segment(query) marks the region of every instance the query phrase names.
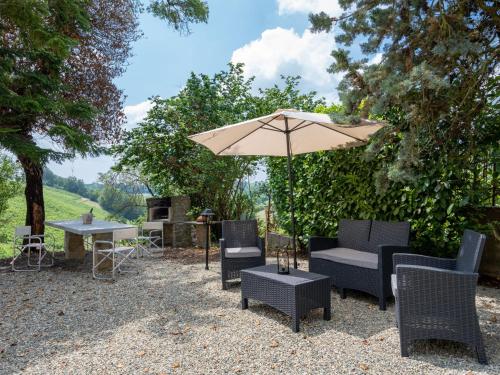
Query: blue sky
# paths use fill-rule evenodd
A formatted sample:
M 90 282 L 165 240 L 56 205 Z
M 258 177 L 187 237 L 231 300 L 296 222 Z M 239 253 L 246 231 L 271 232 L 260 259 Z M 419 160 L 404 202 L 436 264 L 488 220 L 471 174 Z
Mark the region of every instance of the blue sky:
M 308 30 L 309 24 L 307 18 L 308 13 L 324 10 L 333 15 L 339 15 L 340 11 L 336 0 L 209 0 L 210 14 L 208 24 L 194 25 L 190 36 L 181 36 L 161 21 L 147 14 L 140 16 L 140 27 L 145 35 L 133 45 L 133 56 L 130 60 L 126 73 L 115 82 L 126 94 L 125 111 L 128 121 L 126 128 L 134 127 L 144 116 L 149 108 L 148 98 L 155 95 L 166 97 L 175 95 L 184 84 L 191 72 L 211 74 L 224 69 L 229 61 L 245 63 L 245 74 L 256 77 L 255 87 L 267 87 L 277 82 L 281 74 L 300 74 L 303 78 L 302 89 L 315 90 L 330 101 L 337 101 L 336 86 L 341 77 L 328 74 L 326 69 L 332 61 L 329 53 L 335 45 L 333 34 L 311 34 Z M 78 158 L 61 164 L 50 163 L 48 167 L 61 176 L 76 176 L 87 182 L 95 181 L 99 173 L 107 171 L 114 163 L 109 156 L 87 159 Z

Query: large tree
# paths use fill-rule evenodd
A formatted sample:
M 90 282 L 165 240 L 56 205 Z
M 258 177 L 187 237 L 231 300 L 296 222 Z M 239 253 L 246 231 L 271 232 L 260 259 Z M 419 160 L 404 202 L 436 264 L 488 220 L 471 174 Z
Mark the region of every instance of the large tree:
M 304 239 L 311 235 L 335 236 L 339 219 L 347 217 L 382 220 L 410 220 L 412 227 L 412 246 L 415 251 L 435 255 L 454 256 L 464 228 L 473 227 L 474 223 L 470 218 L 471 207 L 496 203 L 498 174 L 494 163 L 499 161 L 498 143 L 500 139 L 498 89 L 498 11 L 495 2 L 471 1 L 425 1 L 340 0 L 345 13 L 336 19 L 324 13 L 310 15 L 313 31 L 335 32 L 338 48 L 332 52 L 334 60 L 329 72 L 345 74 L 338 91 L 345 106 L 319 109 L 341 120 L 340 112 L 344 111 L 353 121 L 356 117 L 379 116 L 387 120 L 388 126 L 366 147 L 347 150 L 314 153 L 297 156 L 293 162 L 296 173 L 297 233 Z M 270 183 L 278 210 L 286 227 L 287 210 L 286 177 L 278 159 L 269 164 Z M 358 41 L 361 48 L 361 59 L 351 55 L 359 56 Z
M 169 196 L 179 194 L 187 194 L 191 196 L 192 204 L 198 211 L 206 206 L 211 207 L 221 219 L 237 218 L 246 211 L 248 202 L 243 187 L 247 177 L 255 172 L 256 158 L 246 157 L 225 157 L 215 156 L 212 152 L 188 139 L 189 135 L 252 118 L 258 109 L 256 102 L 251 92 L 251 81 L 244 78 L 241 65 L 230 65 L 229 70 L 218 73 L 211 77 L 204 74 L 196 75 L 192 73 L 185 86 L 176 96 L 165 99 L 157 97 L 153 98 L 153 106 L 146 118 L 137 128 L 125 133 L 122 143 L 114 147 L 114 154 L 120 160 L 115 170 L 122 173 L 127 173 L 131 171 L 149 182 L 150 189 L 156 194 Z
M 0 124 L 0 144 L 15 155 L 21 164 L 25 174 L 26 184 L 25 192 L 27 205 L 26 224 L 32 226 L 35 233 L 42 233 L 44 229 L 43 166 L 50 160 L 60 161 L 78 154 L 85 156 L 99 153 L 103 144 L 116 141 L 124 121 L 122 92 L 115 86 L 114 79 L 123 73 L 125 63 L 130 54 L 131 43 L 139 37 L 137 18 L 145 6 L 153 13 L 181 32 L 189 32 L 189 24 L 193 22 L 206 22 L 208 15 L 207 4 L 201 0 L 156 0 L 145 4 L 135 0 L 5 0 L 0 3 Z
M 114 169 L 121 173 L 131 171 L 143 179 L 147 179 L 153 192 L 160 195 L 187 194 L 191 197 L 195 214 L 205 207 L 212 208 L 219 219 L 237 219 L 243 214 L 252 214 L 253 211 L 246 186 L 248 177 L 256 171 L 257 161 L 256 157 L 216 156 L 208 149 L 189 140 L 189 135 L 271 113 L 280 108 L 293 108 L 309 111 L 324 102 L 315 98 L 316 92 L 302 94 L 297 88 L 301 77 L 283 77 L 283 84 L 258 91 L 257 96 L 252 91 L 252 79 L 245 79 L 241 64 L 235 65 L 229 64 L 229 70 L 218 73 L 213 76 L 192 74 L 179 94 L 167 99 L 153 98 L 153 106 L 146 118 L 138 127 L 126 133 L 121 143 L 113 148 L 119 162 Z
M 348 113 L 361 115 L 374 114 L 386 115 L 392 121 L 386 132 L 381 132 L 377 142 L 372 145 L 372 150 L 377 152 L 386 144 L 397 144 L 400 153 L 387 170 L 389 178 L 400 181 L 414 180 L 425 171 L 429 162 L 478 163 L 481 148 L 497 145 L 500 137 L 498 103 L 499 25 L 498 4 L 493 1 L 476 1 L 458 0 L 444 1 L 340 0 L 340 4 L 346 12 L 337 18 L 322 13 L 310 15 L 313 32 L 334 30 L 339 48 L 331 52 L 336 61 L 329 67 L 332 73 L 345 73 L 344 79 L 339 86 L 340 96 Z M 348 49 L 359 40 L 363 59 L 353 59 Z M 374 56 L 380 57 L 381 63 L 369 63 Z M 491 158 L 492 151 L 482 153 Z

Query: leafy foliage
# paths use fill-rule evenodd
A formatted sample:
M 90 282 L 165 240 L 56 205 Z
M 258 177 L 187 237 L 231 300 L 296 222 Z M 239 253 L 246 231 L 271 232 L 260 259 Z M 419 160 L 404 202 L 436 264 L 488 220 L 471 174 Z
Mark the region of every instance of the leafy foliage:
M 190 195 L 194 210 L 198 211 L 208 205 L 222 218 L 237 218 L 246 210 L 249 203 L 246 195 L 243 191 L 243 182 L 245 177 L 253 173 L 256 163 L 255 158 L 241 157 L 218 157 L 207 149 L 189 140 L 188 135 L 244 120 L 255 107 L 251 91 L 251 82 L 245 79 L 240 65 L 230 65 L 229 71 L 217 73 L 212 77 L 192 74 L 179 94 L 167 99 L 153 98 L 153 106 L 143 123 L 136 128 L 126 133 L 121 144 L 114 147 L 113 152 L 120 161 L 116 167 L 117 171 L 126 172 L 132 169 L 147 177 L 152 190 L 158 195 L 169 196 L 181 194 Z
M 100 175 L 99 181 L 102 185 L 102 189 L 99 192 L 99 196 L 98 200 L 101 207 L 111 213 L 115 219 L 120 220 L 126 219 L 129 220 L 136 220 L 144 215 L 146 211 L 146 204 L 144 194 L 147 187 L 140 179 L 138 179 L 136 174 L 128 173 L 118 173 L 111 171 Z
M 418 252 L 451 256 L 465 227 L 475 225 L 470 216 L 471 207 L 497 202 L 499 146 L 498 59 L 498 19 L 495 2 L 441 1 L 390 2 L 383 0 L 344 0 L 339 2 L 346 12 L 337 19 L 323 12 L 311 15 L 312 32 L 337 32 L 336 41 L 340 47 L 332 52 L 335 62 L 328 70 L 332 73 L 345 73 L 344 78 L 338 87 L 344 108 L 319 109 L 331 113 L 333 119 L 375 116 L 386 119 L 388 124 L 367 147 L 342 151 L 324 152 L 296 157 L 293 162 L 296 174 L 297 216 L 298 229 L 303 238 L 317 234 L 334 235 L 340 218 L 359 218 L 389 220 L 410 220 L 413 232 L 413 245 Z M 282 160 L 272 160 L 268 166 L 274 198 L 283 224 L 289 227 L 285 167 Z M 369 58 L 353 59 L 347 49 L 361 39 L 361 52 L 368 57 L 381 55 L 381 63 L 370 63 Z
M 88 32 L 90 28 L 90 18 L 84 10 L 84 1 L 62 1 L 46 2 L 22 0 L 24 1 L 5 1 L 0 4 L 0 29 L 2 36 L 0 74 L 0 108 L 2 128 L 10 130 L 0 133 L 0 144 L 17 155 L 43 162 L 49 159 L 60 159 L 69 155 L 49 149 L 38 147 L 33 139 L 33 133 L 41 131 L 70 148 L 89 151 L 92 143 L 90 138 L 82 135 L 78 128 L 71 124 L 77 122 L 88 122 L 95 114 L 91 105 L 83 100 L 73 100 L 65 96 L 65 91 L 71 87 L 65 86 L 63 77 L 68 70 L 67 61 L 76 42 L 76 35 Z
M 421 173 L 425 175 L 427 167 L 435 158 L 436 154 L 446 155 L 447 162 L 468 163 L 481 147 L 498 147 L 500 131 L 498 126 L 485 126 L 484 117 L 493 117 L 498 124 L 498 44 L 498 11 L 496 2 L 455 0 L 430 2 L 426 1 L 344 0 L 339 3 L 347 11 L 338 19 L 329 17 L 324 13 L 310 16 L 313 32 L 330 31 L 335 28 L 337 42 L 340 46 L 349 47 L 362 36 L 361 50 L 364 55 L 371 56 L 381 52 L 381 64 L 368 64 L 368 58 L 352 59 L 348 50 L 340 47 L 332 52 L 335 62 L 328 70 L 333 73 L 343 72 L 345 76 L 338 88 L 347 113 L 386 115 L 389 110 L 398 109 L 398 122 L 393 122 L 391 131 L 381 133 L 371 150 L 378 150 L 388 143 L 399 144 L 397 157 L 388 171 L 388 177 L 394 181 L 416 180 Z
M 6 210 L 7 206 L 8 200 L 18 194 L 20 190 L 21 186 L 21 181 L 19 170 L 19 166 L 14 163 L 10 158 L 5 155 L 0 154 L 0 215 Z
M 68 191 L 90 199 L 97 202 L 96 190 L 88 188 L 86 184 L 82 180 L 72 176 L 66 178 L 59 176 L 55 174 L 48 168 L 44 168 L 43 179 L 44 185 Z
M 325 105 L 325 102 L 323 98 L 319 99 L 317 97 L 317 92 L 313 91 L 302 93 L 298 88 L 301 77 L 299 76 L 280 76 L 283 83 L 282 85 L 276 84 L 269 88 L 259 89 L 259 94 L 256 98 L 256 107 L 255 112 L 251 117 L 256 117 L 260 115 L 266 115 L 275 111 L 278 109 L 289 109 L 289 108 L 308 112 L 313 111 L 316 107 Z
M 205 207 L 211 207 L 220 219 L 238 218 L 244 214 L 251 214 L 253 209 L 249 191 L 245 187 L 246 178 L 254 173 L 257 166 L 257 158 L 249 157 L 215 156 L 212 152 L 188 139 L 189 135 L 274 112 L 277 108 L 289 108 L 310 109 L 322 102 L 314 99 L 315 93 L 301 94 L 297 89 L 299 77 L 283 77 L 284 83 L 282 89 L 278 85 L 264 90 L 260 90 L 259 95 L 252 95 L 251 80 L 246 80 L 243 75 L 242 66 L 230 64 L 227 72 L 220 72 L 211 77 L 203 74 L 199 75 L 192 74 L 179 94 L 168 99 L 153 98 L 154 105 L 143 122 L 136 128 L 126 133 L 121 143 L 113 148 L 114 155 L 120 160 L 115 169 L 120 172 L 135 171 L 149 182 L 152 191 L 157 195 L 170 196 L 180 194 L 190 195 L 194 213 Z
M 45 213 L 42 187 L 43 167 L 49 160 L 61 161 L 76 154 L 93 155 L 102 152 L 102 145 L 116 141 L 124 121 L 122 92 L 115 86 L 114 79 L 123 74 L 131 49 L 131 43 L 140 36 L 137 18 L 145 5 L 139 0 L 4 0 L 0 4 L 0 144 L 17 156 L 26 176 L 25 194 L 27 203 L 26 224 L 32 225 L 35 233 L 42 233 Z M 151 2 L 148 9 L 179 31 L 185 30 L 190 22 L 207 22 L 208 9 L 205 3 L 199 0 L 165 0 Z M 42 136 L 54 144 L 42 148 L 34 139 Z
M 208 19 L 209 11 L 207 3 L 201 0 L 153 0 L 148 8 L 151 12 L 161 19 L 165 20 L 176 30 L 182 33 L 186 34 L 190 33 L 189 25 L 193 23 L 206 23 Z
M 308 237 L 312 235 L 336 236 L 338 221 L 343 218 L 389 220 L 399 221 L 406 220 L 410 221 L 412 230 L 412 246 L 416 252 L 442 256 L 454 256 L 463 231 L 467 227 L 474 227 L 474 221 L 470 214 L 470 206 L 486 203 L 491 198 L 492 175 L 485 165 L 450 163 L 439 155 L 427 165 L 425 174 L 414 183 L 389 180 L 384 169 L 396 162 L 399 156 L 398 146 L 387 144 L 375 154 L 366 151 L 373 145 L 352 149 L 305 154 L 294 157 L 296 228 L 302 244 L 306 243 Z M 282 158 L 270 158 L 267 165 L 270 185 L 281 226 L 290 230 L 286 160 Z M 338 106 L 317 108 L 319 112 L 331 113 L 342 112 L 342 108 Z M 394 137 L 403 137 L 395 132 Z
M 110 172 L 100 175 L 99 182 L 92 184 L 86 184 L 80 179 L 73 176 L 67 177 L 62 177 L 55 174 L 49 169 L 45 167 L 43 178 L 44 185 L 70 192 L 99 203 L 101 207 L 108 211 L 115 219 L 121 221 L 125 219 L 130 220 L 134 220 L 143 215 L 144 215 L 146 206 L 144 196 L 148 191 L 147 186 L 139 180 L 135 174 Z
M 130 220 L 134 220 L 145 214 L 145 203 L 144 199 L 139 200 L 140 196 L 133 196 L 111 185 L 105 185 L 100 193 L 98 202 L 101 207 L 112 215 L 114 219 L 123 220 L 123 218 Z

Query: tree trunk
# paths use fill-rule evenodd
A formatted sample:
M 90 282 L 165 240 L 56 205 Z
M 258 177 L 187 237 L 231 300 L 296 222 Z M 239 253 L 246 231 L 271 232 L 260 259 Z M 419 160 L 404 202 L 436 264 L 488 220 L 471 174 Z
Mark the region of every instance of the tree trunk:
M 26 187 L 25 185 L 26 213 L 25 225 L 32 226 L 32 234 L 43 234 L 44 232 L 45 211 L 44 207 L 43 186 L 43 169 L 42 165 L 25 156 L 19 156 L 18 158 L 23 168 L 25 175 Z
M 497 162 L 495 158 L 493 156 L 493 161 L 492 180 L 492 200 L 491 198 L 492 207 L 495 207 L 496 205 L 497 189 L 497 180 L 498 176 L 497 167 Z

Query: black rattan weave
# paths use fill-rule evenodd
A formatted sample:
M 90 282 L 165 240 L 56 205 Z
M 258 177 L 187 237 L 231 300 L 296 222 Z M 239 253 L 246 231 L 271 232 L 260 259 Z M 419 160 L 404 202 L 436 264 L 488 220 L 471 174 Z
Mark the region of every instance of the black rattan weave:
M 379 298 L 379 306 L 381 310 L 386 310 L 386 299 L 392 295 L 390 277 L 393 268 L 392 255 L 399 252 L 410 252 L 408 245 L 410 228 L 408 222 L 384 222 L 364 220 L 341 220 L 339 226 L 339 238 L 312 237 L 309 242 L 309 271 L 327 275 L 331 278 L 332 284 L 337 287 L 342 298 L 345 298 L 345 290 L 350 289 L 363 291 Z M 344 247 L 367 252 L 374 252 L 378 254 L 378 269 L 372 269 L 340 263 L 329 260 L 311 257 L 311 252 L 337 247 Z
M 479 362 L 486 365 L 487 361 L 476 310 L 475 297 L 478 276 L 477 272 L 486 237 L 482 234 L 466 229 L 462 241 L 462 245 L 457 259 L 446 259 L 410 254 L 394 254 L 394 266 L 396 274 L 396 316 L 400 334 L 401 356 L 408 356 L 408 347 L 414 340 L 429 339 L 443 339 L 461 342 L 470 346 L 476 354 Z
M 295 269 L 290 269 L 290 275 L 282 275 L 277 273 L 277 264 L 271 264 L 241 271 L 241 279 L 242 309 L 248 309 L 248 298 L 260 301 L 292 317 L 292 329 L 295 333 L 299 331 L 299 326 L 300 318 L 305 315 L 311 310 L 317 308 L 324 308 L 324 320 L 330 320 L 331 316 L 331 310 L 330 281 L 327 276 Z
M 226 281 L 239 278 L 241 269 L 256 267 L 261 265 L 265 265 L 265 246 L 264 239 L 258 237 L 258 229 L 256 220 L 244 220 L 240 221 L 222 221 L 222 237 L 220 240 L 220 251 L 222 283 L 222 288 L 227 290 L 227 285 Z M 230 258 L 226 257 L 225 249 L 233 247 L 254 247 L 258 247 L 261 251 L 261 255 L 256 257 L 234 258 Z

